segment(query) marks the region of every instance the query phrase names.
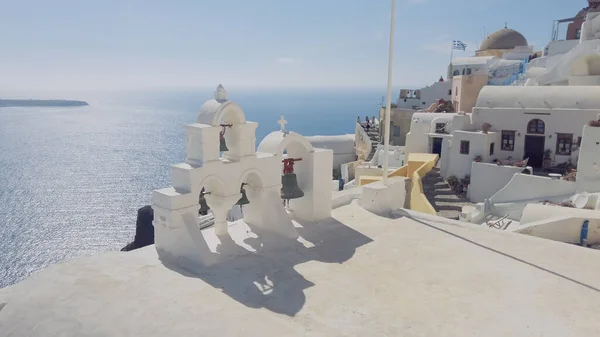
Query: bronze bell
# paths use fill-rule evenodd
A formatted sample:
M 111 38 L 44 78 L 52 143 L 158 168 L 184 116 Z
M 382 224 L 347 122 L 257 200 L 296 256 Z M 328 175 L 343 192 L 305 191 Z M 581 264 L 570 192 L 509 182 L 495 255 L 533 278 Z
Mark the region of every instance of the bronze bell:
M 287 200 L 300 198 L 304 196 L 304 192 L 299 188 L 297 181 L 297 177 L 295 173 L 287 173 L 282 175 L 281 199 Z
M 248 199 L 247 198 L 245 190 L 242 185 L 241 191 L 242 197 L 237 201 L 236 205 L 242 206 L 250 203 Z
M 204 194 L 205 196 L 205 192 L 204 187 L 201 191 L 199 199 L 200 208 L 199 211 L 199 215 L 206 215 L 208 214 L 209 206 L 208 207 Z
M 223 135 L 220 135 L 220 152 L 224 152 L 228 151 L 228 148 L 227 148 L 225 139 Z

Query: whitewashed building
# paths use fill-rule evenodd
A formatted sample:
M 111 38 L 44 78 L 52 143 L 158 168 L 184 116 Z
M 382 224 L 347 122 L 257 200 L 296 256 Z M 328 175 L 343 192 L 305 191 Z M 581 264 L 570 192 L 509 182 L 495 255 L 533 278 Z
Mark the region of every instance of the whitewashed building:
M 591 5 L 585 12 L 585 19 L 576 33 L 580 37 L 576 40 L 553 41 L 548 45 L 542 58 L 532 61 L 527 67 L 526 77 L 527 79 L 525 85 L 597 85 L 600 74 L 600 8 L 598 8 L 598 1 L 589 0 Z
M 535 170 L 569 164 L 575 166 L 579 161 L 584 126 L 597 119 L 600 113 L 600 14 L 596 8 L 590 8 L 582 26 L 580 43 L 571 51 L 555 56 L 552 67 L 545 69 L 536 79 L 528 79 L 528 85 L 487 85 L 477 94 L 475 104 L 471 110 L 454 114 L 417 113 L 413 116 L 405 150 L 406 154 L 414 152 L 427 152 L 440 154 L 439 168 L 442 176 L 471 177 L 469 192 L 477 202 L 489 197 L 505 186 L 514 174 L 527 169 L 529 173 Z M 505 163 L 512 168 L 501 171 L 495 163 Z M 531 62 L 536 65 L 548 61 L 547 57 Z M 486 58 L 493 63 L 494 59 Z M 494 184 L 487 183 L 493 180 Z
M 402 109 L 411 109 L 415 110 L 424 109 L 441 99 L 448 101 L 449 99 L 450 101 L 452 84 L 450 80 L 446 80 L 442 77 L 436 82 L 420 89 L 404 89 L 400 90 L 400 94 L 398 99 L 396 102 L 397 108 Z

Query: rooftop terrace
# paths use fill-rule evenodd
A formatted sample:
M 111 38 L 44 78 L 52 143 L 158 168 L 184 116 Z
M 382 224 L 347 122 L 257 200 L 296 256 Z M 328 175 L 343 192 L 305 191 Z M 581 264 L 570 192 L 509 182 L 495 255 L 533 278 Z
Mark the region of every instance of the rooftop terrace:
M 514 233 L 496 231 L 403 210 L 394 213 L 395 219 L 380 217 L 363 210 L 355 202 L 334 210 L 332 219 L 319 223 L 296 224 L 303 240 L 292 247 L 272 244 L 282 240 L 265 237 L 255 238 L 244 232 L 242 223 L 235 223 L 244 245 L 252 246 L 259 253 L 252 253 L 232 242 L 223 244 L 220 249 L 237 250 L 240 256 L 228 262 L 193 273 L 165 265 L 159 261 L 153 246 L 129 253 L 107 253 L 54 265 L 14 286 L 0 290 L 0 336 L 48 336 L 60 330 L 64 335 L 125 336 L 341 336 L 596 336 L 599 330 L 600 298 L 600 255 L 597 251 Z

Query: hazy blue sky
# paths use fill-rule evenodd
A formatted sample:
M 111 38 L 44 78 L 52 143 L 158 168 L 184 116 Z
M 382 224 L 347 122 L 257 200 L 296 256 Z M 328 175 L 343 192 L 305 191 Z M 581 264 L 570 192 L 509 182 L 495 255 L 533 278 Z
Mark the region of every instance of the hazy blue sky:
M 296 86 L 312 87 L 329 86 L 385 87 L 386 78 L 390 0 L 139 0 L 71 0 L 0 0 L 0 89 L 90 88 L 197 87 L 214 85 L 275 87 Z M 446 73 L 452 39 L 459 39 L 468 44 L 468 52 L 456 52 L 455 56 L 471 55 L 481 40 L 484 29 L 489 33 L 501 28 L 507 20 L 508 26 L 519 31 L 539 49 L 549 41 L 553 20 L 573 16 L 586 4 L 586 0 L 397 0 L 394 84 L 398 86 L 417 86 L 430 83 Z

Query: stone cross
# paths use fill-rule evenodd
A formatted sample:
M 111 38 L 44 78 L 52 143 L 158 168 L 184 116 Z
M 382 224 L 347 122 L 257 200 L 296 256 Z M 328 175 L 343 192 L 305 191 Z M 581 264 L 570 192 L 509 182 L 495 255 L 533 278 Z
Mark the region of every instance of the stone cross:
M 219 84 L 215 92 L 215 100 L 220 103 L 223 103 L 227 101 L 227 93 L 223 86 L 220 84 Z
M 285 120 L 283 114 L 282 116 L 281 114 L 280 119 L 277 123 L 280 125 L 281 129 L 282 132 L 286 132 L 285 128 L 285 124 L 287 124 L 287 121 Z

